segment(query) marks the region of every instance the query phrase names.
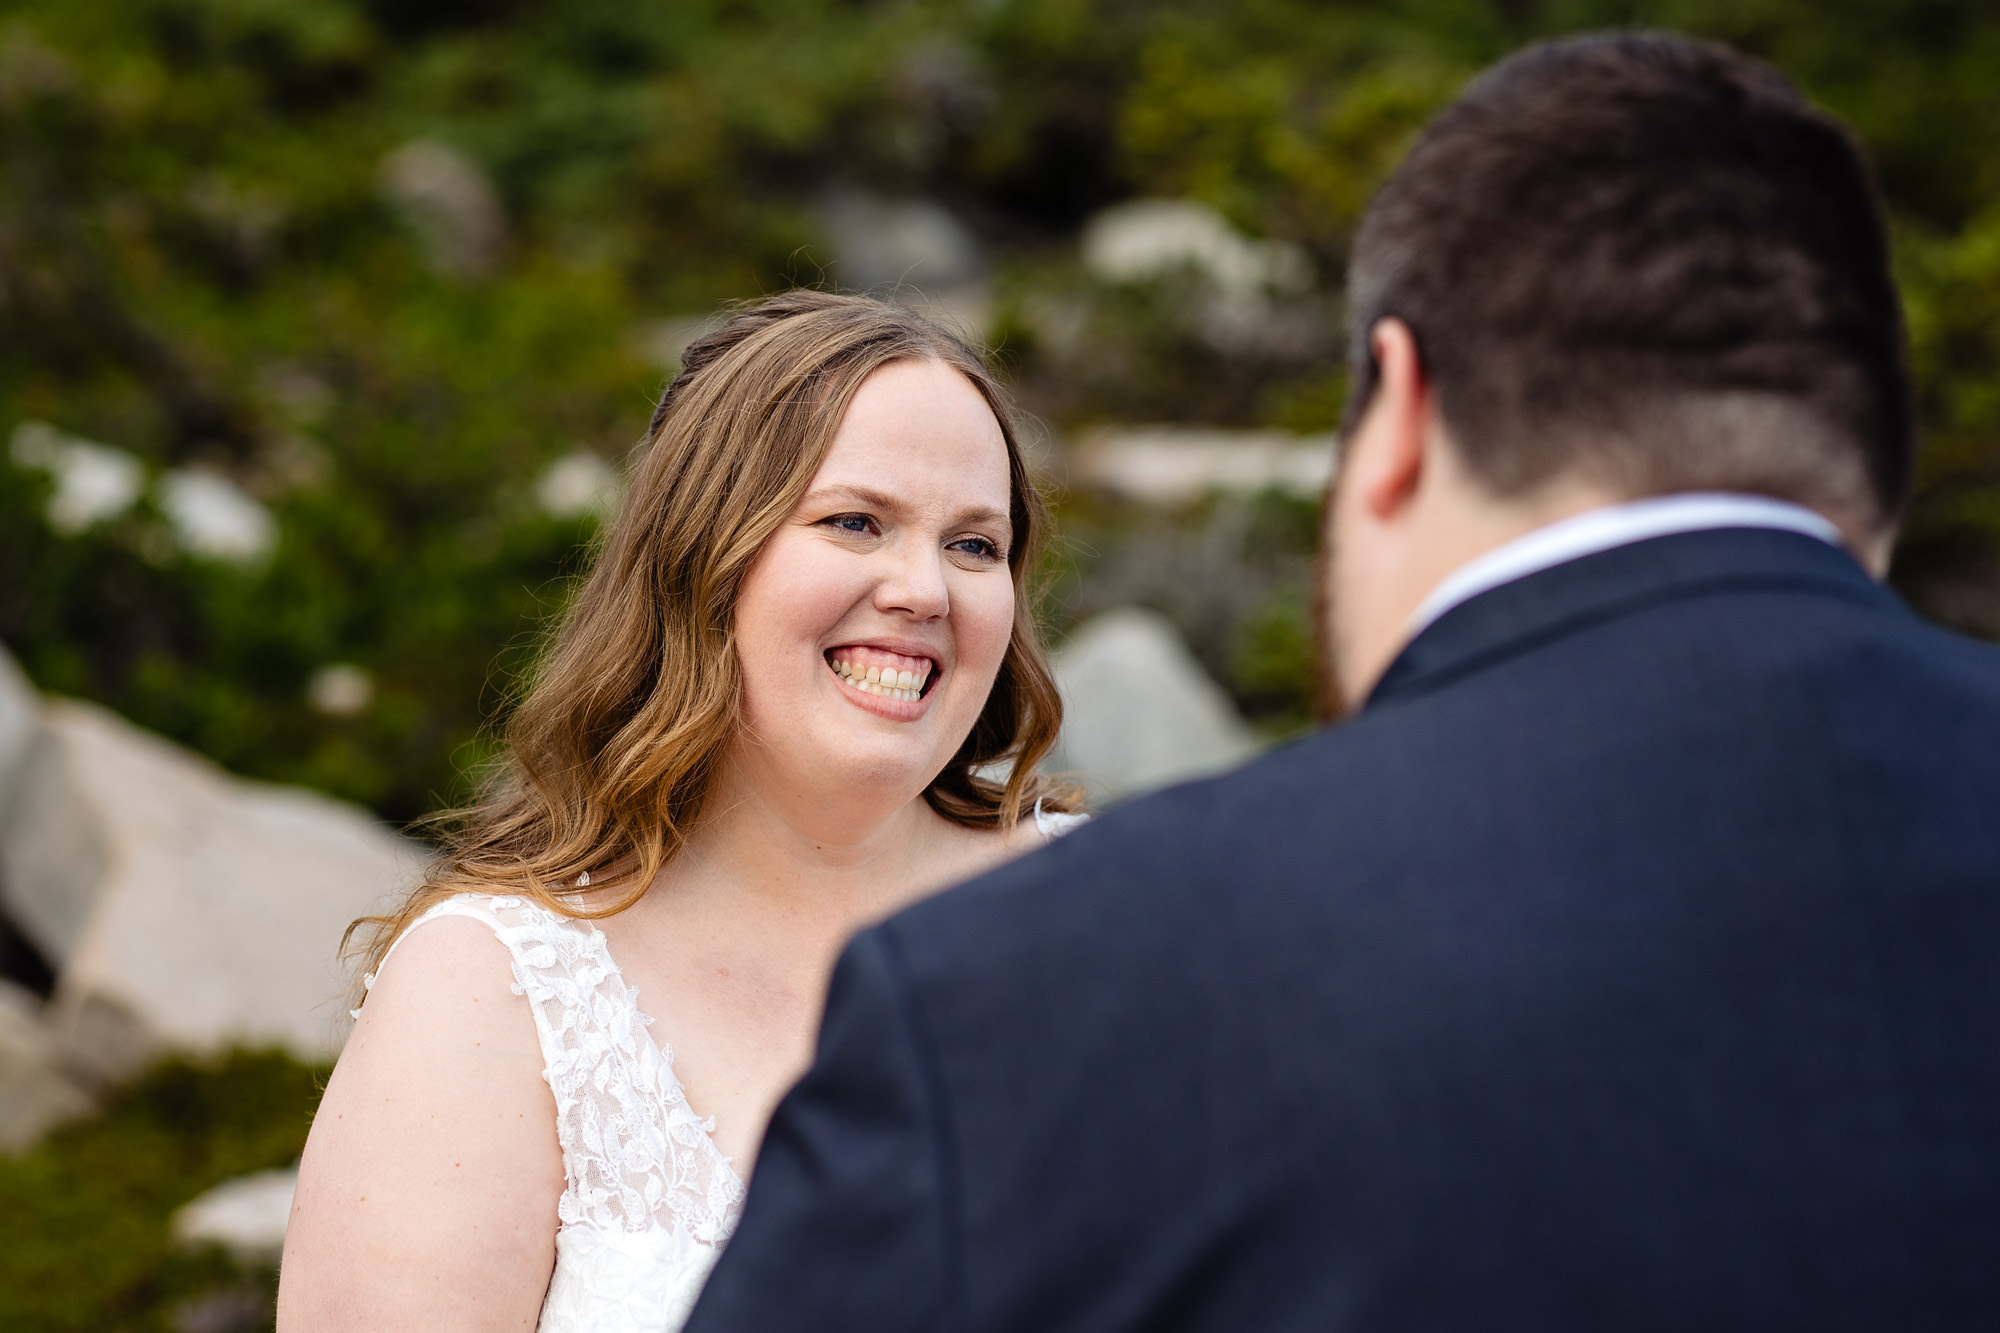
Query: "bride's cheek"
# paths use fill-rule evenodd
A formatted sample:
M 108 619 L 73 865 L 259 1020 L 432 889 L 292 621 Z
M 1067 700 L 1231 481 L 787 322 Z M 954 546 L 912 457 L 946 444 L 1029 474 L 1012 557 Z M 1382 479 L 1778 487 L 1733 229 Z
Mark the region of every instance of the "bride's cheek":
M 980 659 L 989 675 L 997 672 L 1004 657 L 1011 636 L 1014 611 L 1014 601 L 1010 582 L 1006 594 L 992 597 L 988 603 L 982 606 L 979 627 Z

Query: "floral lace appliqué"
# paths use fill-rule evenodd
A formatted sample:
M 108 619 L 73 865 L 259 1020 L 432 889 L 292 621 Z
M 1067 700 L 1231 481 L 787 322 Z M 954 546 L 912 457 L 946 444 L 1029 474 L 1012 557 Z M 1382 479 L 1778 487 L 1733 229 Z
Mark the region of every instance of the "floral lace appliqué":
M 713 1121 L 695 1115 L 673 1070 L 671 1052 L 655 1044 L 647 1030 L 651 1022 L 609 954 L 603 932 L 524 898 L 467 894 L 438 903 L 409 928 L 444 915 L 471 916 L 488 924 L 511 955 L 516 992 L 529 1000 L 555 1105 L 566 1182 L 560 1201 L 556 1267 L 538 1328 L 544 1333 L 586 1329 L 662 1333 L 678 1330 L 740 1215 L 746 1187 L 712 1140 Z

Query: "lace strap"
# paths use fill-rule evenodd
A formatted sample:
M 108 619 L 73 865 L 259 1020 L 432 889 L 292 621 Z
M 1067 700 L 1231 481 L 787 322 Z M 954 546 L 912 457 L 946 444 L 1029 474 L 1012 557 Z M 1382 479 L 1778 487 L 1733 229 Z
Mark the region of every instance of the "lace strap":
M 1091 818 L 1088 813 L 1047 811 L 1043 809 L 1042 801 L 1038 798 L 1032 810 L 1035 826 L 1046 844 L 1088 822 Z
M 488 926 L 508 952 L 514 979 L 511 991 L 528 999 L 544 1061 L 544 1078 L 556 1087 L 554 1073 L 574 1043 L 566 1036 L 575 1026 L 580 995 L 594 991 L 608 974 L 616 973 L 602 947 L 602 934 L 587 926 L 581 926 L 516 896 L 463 893 L 435 903 L 397 937 L 374 970 L 363 978 L 364 991 L 370 990 L 397 947 L 417 929 L 434 920 L 449 916 L 472 917 Z
M 378 977 L 402 942 L 416 929 L 432 920 L 453 915 L 472 917 L 487 923 L 498 935 L 505 927 L 491 908 L 512 903 L 517 900 L 496 898 L 486 895 L 460 894 L 436 903 L 402 931 L 384 952 L 375 969 L 365 974 L 362 980 L 364 995 L 372 990 Z M 358 1007 L 348 1011 L 351 1018 L 358 1020 L 362 1010 Z

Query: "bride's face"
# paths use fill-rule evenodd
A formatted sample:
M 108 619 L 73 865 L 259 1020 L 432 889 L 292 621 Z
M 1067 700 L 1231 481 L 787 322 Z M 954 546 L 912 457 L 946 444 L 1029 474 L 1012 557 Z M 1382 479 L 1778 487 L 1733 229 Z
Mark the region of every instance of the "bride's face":
M 961 374 L 936 361 L 902 361 L 877 369 L 860 386 L 802 503 L 759 553 L 741 585 L 735 624 L 745 731 L 732 757 L 740 777 L 809 796 L 831 790 L 887 806 L 915 798 L 956 752 L 988 697 L 1010 639 L 1015 591 L 1007 559 L 1011 542 L 1009 468 L 1003 435 L 983 397 Z

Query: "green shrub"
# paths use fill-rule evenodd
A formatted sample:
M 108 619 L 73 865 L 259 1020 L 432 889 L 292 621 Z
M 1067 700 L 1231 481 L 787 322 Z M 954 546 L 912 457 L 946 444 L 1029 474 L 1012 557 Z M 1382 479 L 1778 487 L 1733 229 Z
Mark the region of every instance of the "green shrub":
M 216 1184 L 241 1174 L 288 1166 L 299 1158 L 326 1073 L 275 1051 L 238 1051 L 209 1061 L 167 1060 L 110 1097 L 92 1118 L 61 1127 L 26 1155 L 0 1158 L 0 1328 L 47 1333 L 171 1330 L 176 1312 L 190 1302 L 224 1293 L 268 1299 L 272 1274 L 241 1269 L 218 1248 L 176 1249 L 168 1231 L 173 1212 Z

